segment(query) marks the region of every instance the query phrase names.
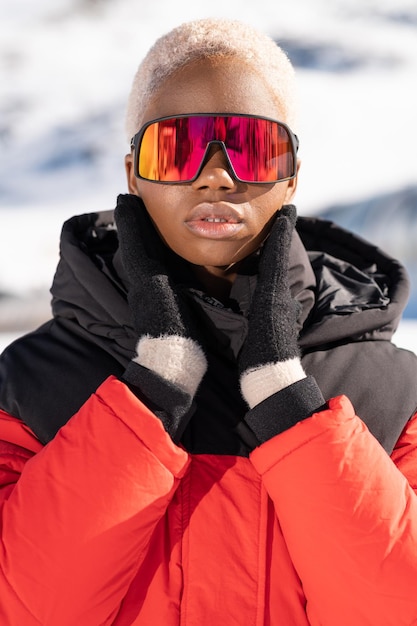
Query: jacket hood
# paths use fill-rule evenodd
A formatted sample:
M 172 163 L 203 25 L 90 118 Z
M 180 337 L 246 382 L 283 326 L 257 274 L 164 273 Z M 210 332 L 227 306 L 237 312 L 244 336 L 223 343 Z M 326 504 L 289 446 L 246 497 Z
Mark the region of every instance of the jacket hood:
M 301 305 L 300 323 L 303 327 L 300 336 L 300 344 L 304 352 L 315 346 L 370 338 L 390 340 L 396 329 L 409 294 L 409 283 L 405 268 L 399 262 L 366 241 L 331 222 L 319 218 L 299 217 L 290 258 L 290 276 L 292 292 Z M 113 211 L 79 215 L 70 219 L 63 226 L 60 247 L 60 259 L 51 290 L 54 317 L 75 321 L 80 334 L 84 332 L 123 363 L 134 354 L 136 338 L 126 298 L 127 289 L 119 256 L 117 252 L 118 244 Z
M 60 258 L 51 288 L 52 300 L 52 310 L 55 318 L 59 318 L 72 325 L 72 332 L 88 335 L 89 341 L 94 341 L 123 364 L 134 355 L 136 338 L 133 328 L 133 324 L 126 298 L 126 289 L 121 278 L 113 265 L 113 259 L 118 247 L 117 234 L 112 210 L 76 216 L 66 221 L 62 228 L 60 244 Z
M 365 339 L 390 340 L 398 325 L 409 296 L 410 284 L 407 272 L 402 264 L 371 243 L 331 222 L 318 218 L 300 218 L 297 224 L 297 229 L 308 254 L 317 281 L 315 303 L 308 322 L 303 329 L 300 342 L 304 349 L 321 344 Z

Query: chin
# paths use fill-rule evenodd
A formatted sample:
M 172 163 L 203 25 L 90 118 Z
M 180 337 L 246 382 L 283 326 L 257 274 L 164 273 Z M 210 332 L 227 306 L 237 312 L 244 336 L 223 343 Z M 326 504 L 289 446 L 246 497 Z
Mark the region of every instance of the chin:
M 251 254 L 256 250 L 258 246 L 253 246 L 230 250 L 221 250 L 222 246 L 214 245 L 211 242 L 211 246 L 206 246 L 210 249 L 195 251 L 186 250 L 181 252 L 180 256 L 190 263 L 197 266 L 218 268 L 219 270 L 228 268 L 238 263 Z

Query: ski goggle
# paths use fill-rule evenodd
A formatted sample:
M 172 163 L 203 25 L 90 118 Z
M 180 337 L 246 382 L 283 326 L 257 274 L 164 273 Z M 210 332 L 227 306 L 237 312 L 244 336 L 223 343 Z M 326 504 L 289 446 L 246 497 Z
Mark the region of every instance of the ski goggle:
M 217 144 L 221 147 L 234 177 L 239 181 L 249 183 L 272 183 L 292 179 L 296 176 L 298 140 L 296 136 L 285 123 L 271 119 L 251 115 L 235 114 L 217 114 L 197 113 L 159 118 L 146 123 L 131 140 L 131 146 L 134 150 L 134 172 L 136 177 L 159 183 L 188 183 L 197 179 L 203 167 L 210 145 Z

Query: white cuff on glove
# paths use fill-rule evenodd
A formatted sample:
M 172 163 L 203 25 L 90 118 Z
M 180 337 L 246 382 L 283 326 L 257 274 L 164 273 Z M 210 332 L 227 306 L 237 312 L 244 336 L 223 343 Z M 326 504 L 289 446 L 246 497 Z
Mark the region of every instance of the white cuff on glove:
M 246 371 L 242 374 L 240 382 L 242 395 L 251 409 L 267 398 L 296 382 L 305 378 L 306 376 L 299 358 L 296 357 L 282 362 L 268 363 Z
M 136 348 L 137 356 L 133 360 L 144 367 L 148 368 L 185 391 L 193 397 L 207 368 L 207 362 L 203 350 L 194 340 L 177 335 L 162 335 L 158 337 L 153 337 L 145 335 L 140 338 Z

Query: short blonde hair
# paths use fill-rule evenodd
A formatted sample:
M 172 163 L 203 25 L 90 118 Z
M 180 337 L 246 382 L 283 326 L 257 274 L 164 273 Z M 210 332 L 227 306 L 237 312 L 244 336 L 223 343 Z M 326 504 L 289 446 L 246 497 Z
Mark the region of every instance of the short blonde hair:
M 150 49 L 136 72 L 128 100 L 126 118 L 126 131 L 129 142 L 142 124 L 142 113 L 149 103 L 152 96 L 166 79 L 183 66 L 200 59 L 216 57 L 228 57 L 237 58 L 254 67 L 267 81 L 276 97 L 285 117 L 284 121 L 291 126 L 295 125 L 296 109 L 296 91 L 293 66 L 284 52 L 270 37 L 245 23 L 234 20 L 206 18 L 184 23 L 159 38 Z

